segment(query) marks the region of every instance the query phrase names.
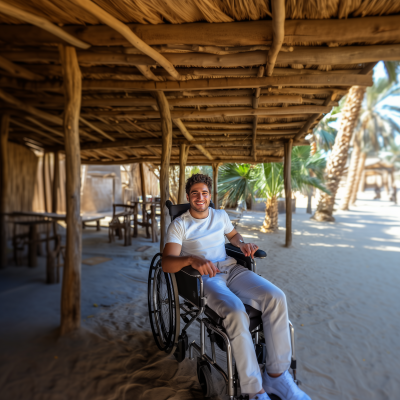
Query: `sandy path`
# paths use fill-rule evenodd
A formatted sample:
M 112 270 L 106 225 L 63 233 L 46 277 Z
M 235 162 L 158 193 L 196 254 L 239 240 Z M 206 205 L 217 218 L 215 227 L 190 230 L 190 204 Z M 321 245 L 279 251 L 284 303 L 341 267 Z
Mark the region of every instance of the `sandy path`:
M 337 214 L 337 224 L 322 224 L 310 221 L 302 208 L 294 216 L 294 244 L 292 249 L 283 248 L 284 230 L 272 235 L 258 232 L 264 215 L 256 212 L 246 214 L 238 228 L 246 239 L 259 244 L 268 254 L 267 259 L 257 262 L 258 272 L 284 290 L 287 295 L 291 319 L 296 328 L 299 375 L 304 389 L 315 399 L 396 399 L 400 390 L 400 384 L 396 371 L 400 369 L 398 334 L 400 327 L 399 310 L 400 290 L 400 209 L 385 201 L 373 202 L 365 198 L 355 211 Z M 202 398 L 195 371 L 195 363 L 187 360 L 180 364 L 156 351 L 149 329 L 146 304 L 146 287 L 148 260 L 144 259 L 158 251 L 156 245 L 144 254 L 132 256 L 131 249 L 113 247 L 112 261 L 92 267 L 83 266 L 82 299 L 83 330 L 71 338 L 56 339 L 59 311 L 59 285 L 43 285 L 44 271 L 24 268 L 10 268 L 0 272 L 0 300 L 4 306 L 0 320 L 0 398 L 5 400 L 134 399 L 191 399 Z M 110 252 L 105 237 L 88 234 L 83 250 L 90 255 Z M 284 216 L 280 216 L 280 224 L 284 225 Z
M 254 229 L 262 219 L 261 213 L 252 213 L 246 217 L 241 230 L 247 234 L 248 240 L 253 240 L 267 251 L 268 258 L 258 263 L 258 272 L 286 292 L 289 306 L 290 317 L 296 329 L 299 376 L 303 383 L 303 388 L 315 399 L 399 399 L 400 382 L 396 374 L 400 367 L 398 334 L 400 327 L 400 207 L 384 201 L 376 202 L 367 199 L 372 194 L 366 193 L 353 212 L 338 212 L 336 224 L 323 224 L 311 221 L 302 209 L 294 217 L 294 228 L 293 249 L 282 248 L 285 232 L 281 229 L 278 234 L 271 235 L 263 234 Z M 280 224 L 284 225 L 284 216 L 280 216 Z

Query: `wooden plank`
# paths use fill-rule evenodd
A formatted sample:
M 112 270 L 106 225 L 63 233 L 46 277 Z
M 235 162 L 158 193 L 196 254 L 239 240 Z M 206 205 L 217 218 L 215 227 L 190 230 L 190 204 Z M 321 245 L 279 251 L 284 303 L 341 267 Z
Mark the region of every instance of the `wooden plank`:
M 156 92 L 155 97 L 157 101 L 159 112 L 161 116 L 162 142 L 161 167 L 160 172 L 161 215 L 160 252 L 163 252 L 167 231 L 167 222 L 168 210 L 164 203 L 169 199 L 169 170 L 172 146 L 172 122 L 170 110 L 168 102 L 163 92 Z
M 7 202 L 8 197 L 7 193 L 8 183 L 8 142 L 10 114 L 2 114 L 1 118 L 0 133 L 0 269 L 7 267 L 7 233 L 6 224 Z
M 82 226 L 80 212 L 80 190 L 81 184 L 80 175 L 81 171 L 79 133 L 79 120 L 81 97 L 81 87 L 82 81 L 75 49 L 70 47 L 60 45 L 60 57 L 63 69 L 65 98 L 64 123 L 66 175 L 66 221 L 67 225 L 65 258 L 62 287 L 61 308 L 61 334 L 63 335 L 78 329 L 80 325 L 81 311 L 80 305 L 81 273 Z
M 268 52 L 268 59 L 266 69 L 266 76 L 272 76 L 277 57 L 284 41 L 285 31 L 285 0 L 272 0 L 271 3 L 272 13 L 273 35 L 271 47 Z
M 0 12 L 14 18 L 34 25 L 49 32 L 50 33 L 58 37 L 64 41 L 74 46 L 81 48 L 86 49 L 90 47 L 90 45 L 76 38 L 51 22 L 44 18 L 28 12 L 18 8 L 14 6 L 3 1 L 0 1 Z
M 32 72 L 29 70 L 21 66 L 16 64 L 1 56 L 0 57 L 0 68 L 10 73 L 11 75 L 17 77 L 15 78 L 20 78 L 30 80 L 43 80 L 46 79 L 42 76 Z
M 271 44 L 273 37 L 273 20 L 268 20 L 225 23 L 213 23 L 161 24 L 156 25 L 146 24 L 126 24 L 130 29 L 141 39 L 149 45 L 176 45 L 177 43 L 189 45 L 242 46 L 262 45 Z M 289 45 L 302 42 L 331 43 L 397 43 L 400 36 L 400 15 L 376 16 L 359 18 L 314 20 L 310 19 L 285 20 L 285 36 L 284 43 Z M 77 25 L 73 26 L 65 26 L 64 31 L 95 46 L 130 46 L 129 41 L 109 27 L 104 25 Z M 9 25 L 1 25 L 0 30 L 0 40 L 6 43 L 38 45 L 60 43 L 61 39 L 43 30 L 33 26 Z
M 284 187 L 285 191 L 286 211 L 286 228 L 285 243 L 285 247 L 291 247 L 292 241 L 292 204 L 291 173 L 291 157 L 293 140 L 290 139 L 284 143 Z
M 179 204 L 183 204 L 187 202 L 185 188 L 186 179 L 185 178 L 185 171 L 190 145 L 184 144 L 180 144 L 179 163 L 180 170 L 179 177 L 179 187 L 178 200 Z

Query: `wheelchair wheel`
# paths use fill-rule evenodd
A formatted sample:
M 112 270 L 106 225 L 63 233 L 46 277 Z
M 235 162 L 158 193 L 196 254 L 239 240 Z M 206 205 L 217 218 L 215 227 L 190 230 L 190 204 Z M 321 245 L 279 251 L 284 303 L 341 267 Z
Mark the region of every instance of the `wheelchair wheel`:
M 180 320 L 179 299 L 175 275 L 163 272 L 161 265 L 161 254 L 157 254 L 152 260 L 149 272 L 148 285 L 148 307 L 151 327 L 154 339 L 158 348 L 168 354 L 174 352 L 177 346 L 180 329 Z

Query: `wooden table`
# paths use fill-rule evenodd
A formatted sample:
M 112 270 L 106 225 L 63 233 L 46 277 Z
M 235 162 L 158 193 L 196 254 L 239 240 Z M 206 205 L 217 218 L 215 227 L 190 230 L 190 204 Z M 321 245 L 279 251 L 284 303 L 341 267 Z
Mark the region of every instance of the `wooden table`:
M 159 202 L 149 201 L 134 201 L 130 203 L 137 205 L 136 206 L 134 216 L 134 232 L 133 236 L 137 238 L 138 229 L 138 225 L 145 226 L 146 228 L 146 234 L 147 238 L 152 238 L 152 242 L 158 242 L 158 237 L 157 232 L 158 230 L 156 216 L 156 208 L 161 206 Z M 138 205 L 142 205 L 142 222 L 138 222 Z M 146 208 L 147 205 L 150 205 L 150 216 L 151 222 L 148 221 L 148 214 Z M 150 237 L 149 228 L 151 228 L 151 235 Z
M 15 216 L 28 216 L 41 217 L 45 219 L 50 219 L 56 221 L 66 221 L 66 214 L 51 213 L 45 212 L 12 212 L 7 214 L 12 217 Z M 96 221 L 96 227 L 99 232 L 100 228 L 100 220 L 105 218 L 109 213 L 95 213 L 91 214 L 81 214 L 82 221 L 82 225 L 83 229 L 86 227 L 85 223 Z

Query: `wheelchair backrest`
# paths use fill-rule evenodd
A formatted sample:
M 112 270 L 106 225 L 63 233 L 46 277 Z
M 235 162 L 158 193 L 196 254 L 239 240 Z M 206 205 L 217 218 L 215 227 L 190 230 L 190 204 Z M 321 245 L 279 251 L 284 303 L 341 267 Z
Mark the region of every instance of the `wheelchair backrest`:
M 167 208 L 169 209 L 169 213 L 172 221 L 176 218 L 183 214 L 185 212 L 190 209 L 190 205 L 189 203 L 183 204 L 174 205 L 170 200 L 167 200 L 166 203 Z M 215 207 L 212 201 L 210 203 L 210 207 L 214 209 L 215 209 Z

